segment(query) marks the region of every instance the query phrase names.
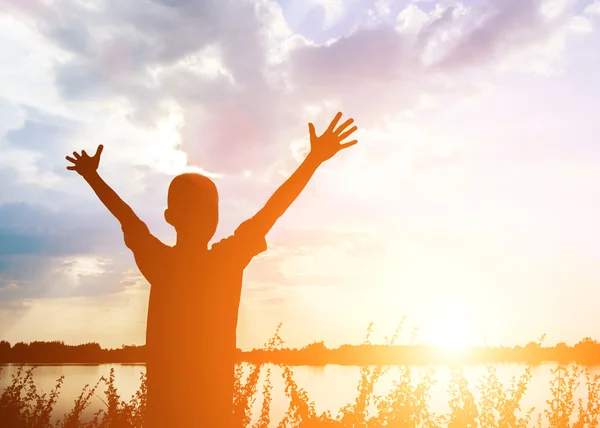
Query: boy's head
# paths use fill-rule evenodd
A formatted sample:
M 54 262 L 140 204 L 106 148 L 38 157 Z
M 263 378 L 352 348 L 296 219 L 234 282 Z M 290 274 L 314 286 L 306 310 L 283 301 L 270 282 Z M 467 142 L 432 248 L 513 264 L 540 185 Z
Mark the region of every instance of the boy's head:
M 178 235 L 182 235 L 197 240 L 201 243 L 208 243 L 216 231 L 218 220 L 218 194 L 216 186 L 209 178 L 197 173 L 184 173 L 174 178 L 169 186 L 168 195 L 168 207 L 164 212 L 166 221 L 176 229 Z

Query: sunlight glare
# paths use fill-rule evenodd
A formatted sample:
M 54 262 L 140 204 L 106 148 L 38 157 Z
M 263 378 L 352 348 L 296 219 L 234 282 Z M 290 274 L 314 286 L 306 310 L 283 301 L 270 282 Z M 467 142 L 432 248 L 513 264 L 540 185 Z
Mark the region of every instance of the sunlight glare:
M 433 332 L 431 343 L 434 346 L 439 347 L 444 353 L 461 353 L 469 346 L 473 345 L 473 339 L 471 323 L 459 313 L 448 313 L 439 319 Z
M 181 131 L 185 123 L 184 113 L 181 107 L 175 103 L 164 103 L 164 105 L 169 111 L 169 115 L 160 120 L 152 131 L 147 132 L 147 138 L 150 143 L 146 149 L 145 154 L 147 158 L 147 163 L 153 166 L 155 170 L 171 175 L 175 175 L 185 172 L 197 172 L 212 178 L 220 178 L 220 174 L 207 171 L 198 166 L 193 166 L 188 164 L 188 156 L 181 148 L 182 139 L 181 135 Z

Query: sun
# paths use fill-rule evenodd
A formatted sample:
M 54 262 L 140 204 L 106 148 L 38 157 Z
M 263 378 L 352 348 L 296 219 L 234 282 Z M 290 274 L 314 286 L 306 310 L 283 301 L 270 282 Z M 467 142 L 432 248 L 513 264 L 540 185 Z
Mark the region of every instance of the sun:
M 455 354 L 464 352 L 468 346 L 473 345 L 473 325 L 467 318 L 455 313 L 456 314 L 446 314 L 435 323 L 430 342 L 434 346 L 438 347 L 446 353 Z

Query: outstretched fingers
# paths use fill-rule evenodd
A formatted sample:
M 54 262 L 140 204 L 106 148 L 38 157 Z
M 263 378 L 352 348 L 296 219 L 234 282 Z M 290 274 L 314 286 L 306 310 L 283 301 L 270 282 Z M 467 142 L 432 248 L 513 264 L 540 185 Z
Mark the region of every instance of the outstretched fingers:
M 75 151 L 73 153 L 74 158 L 78 160 L 82 157 Z
M 352 134 L 358 129 L 357 126 L 354 126 L 348 130 L 340 135 L 339 136 L 339 140 L 342 141 Z
M 75 164 L 77 163 L 77 160 L 69 156 L 66 156 L 66 160 L 67 160 L 72 163 Z
M 358 142 L 357 140 L 353 140 L 353 141 L 346 143 L 340 145 L 340 150 L 342 150 L 348 148 L 357 144 Z
M 354 119 L 352 118 L 350 118 L 337 128 L 334 132 L 334 134 L 338 135 L 338 136 L 351 125 L 354 121 Z
M 326 132 L 333 132 L 342 116 L 342 112 L 338 112 L 335 117 L 330 124 Z
M 101 143 L 97 148 L 96 152 L 94 156 L 95 157 L 99 157 L 101 154 L 104 148 L 104 147 Z

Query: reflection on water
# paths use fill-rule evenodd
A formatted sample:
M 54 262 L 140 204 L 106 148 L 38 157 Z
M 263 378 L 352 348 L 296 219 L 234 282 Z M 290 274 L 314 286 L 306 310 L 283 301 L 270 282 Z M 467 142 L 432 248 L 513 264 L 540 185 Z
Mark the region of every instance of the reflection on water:
M 115 384 L 123 400 L 128 401 L 139 387 L 141 373 L 145 371 L 144 365 L 106 364 L 104 365 L 50 365 L 40 366 L 36 369 L 34 378 L 38 387 L 44 392 L 49 392 L 54 386 L 59 376 L 65 376 L 59 400 L 55 409 L 55 417 L 61 417 L 69 411 L 85 385 L 94 386 L 102 376 L 108 377 L 111 368 L 115 369 Z M 357 394 L 356 387 L 360 378 L 360 368 L 356 366 L 343 366 L 330 365 L 322 367 L 300 366 L 292 368 L 294 372 L 294 378 L 298 385 L 306 390 L 318 413 L 331 410 L 334 416 L 343 405 L 353 402 Z M 532 369 L 533 378 L 529 385 L 527 394 L 523 400 L 521 408 L 526 410 L 535 406 L 536 414 L 546 408 L 546 400 L 550 398 L 550 390 L 551 370 L 557 366 L 555 364 L 537 366 Z M 432 390 L 430 404 L 431 409 L 438 413 L 448 412 L 448 396 L 447 392 L 451 371 L 450 367 L 434 367 L 436 383 Z M 273 384 L 271 411 L 272 426 L 276 426 L 288 407 L 288 401 L 284 394 L 284 387 L 280 368 L 266 364 L 263 374 L 269 366 L 272 371 L 271 380 Z M 513 376 L 518 377 L 524 372 L 525 366 L 517 364 L 496 365 L 498 378 L 505 384 L 509 384 Z M 486 366 L 466 366 L 464 371 L 472 392 L 478 397 L 477 386 L 481 378 L 487 371 Z M 399 376 L 399 367 L 390 367 L 389 371 L 378 383 L 375 388 L 375 394 L 385 394 L 393 388 L 393 383 Z M 102 402 L 104 386 L 102 384 L 84 414 L 89 416 L 106 405 Z M 11 376 L 19 368 L 15 365 L 3 366 L 0 382 L 0 390 L 10 382 Z M 427 367 L 413 367 L 413 382 L 417 383 Z M 575 399 L 587 397 L 584 377 Z M 253 414 L 258 416 L 263 398 L 259 396 L 255 403 Z M 600 368 L 591 368 L 593 374 L 600 375 Z M 259 384 L 258 391 L 263 391 Z

